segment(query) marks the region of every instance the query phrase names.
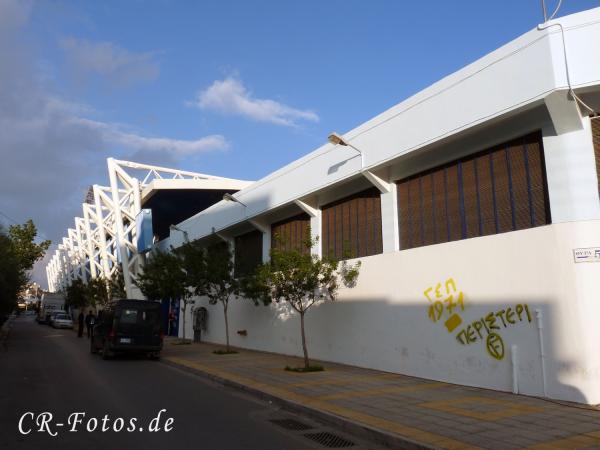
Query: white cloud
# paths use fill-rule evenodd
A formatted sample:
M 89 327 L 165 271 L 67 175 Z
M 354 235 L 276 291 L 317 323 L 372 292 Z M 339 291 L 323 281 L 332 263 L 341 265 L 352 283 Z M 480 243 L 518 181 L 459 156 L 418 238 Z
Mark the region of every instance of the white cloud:
M 300 121 L 318 122 L 319 118 L 317 114 L 310 110 L 299 110 L 273 100 L 254 98 L 251 92 L 237 79 L 230 76 L 223 80 L 217 80 L 210 86 L 199 93 L 193 104 L 204 110 L 212 110 L 229 115 L 240 115 L 257 121 L 273 123 L 279 125 L 296 127 Z
M 137 161 L 165 165 L 178 165 L 183 158 L 228 147 L 226 140 L 220 135 L 207 136 L 194 140 L 171 139 L 162 137 L 150 137 L 125 125 L 96 120 L 98 112 L 76 101 L 69 101 L 65 96 L 57 95 L 50 81 L 39 76 L 38 57 L 26 43 L 24 32 L 28 12 L 27 3 L 0 0 L 0 158 L 0 210 L 20 222 L 32 218 L 40 233 L 55 242 L 63 236 L 67 228 L 73 226 L 73 218 L 81 213 L 81 205 L 88 186 L 93 183 L 106 184 L 106 158 L 110 156 Z M 44 265 L 37 263 L 34 279 L 45 284 Z M 4 13 L 9 14 L 16 22 L 8 21 Z
M 99 132 L 103 140 L 108 144 L 116 144 L 128 148 L 140 151 L 157 152 L 169 152 L 173 153 L 178 157 L 183 157 L 216 150 L 226 150 L 230 145 L 222 135 L 209 135 L 196 140 L 184 140 L 156 137 L 147 137 L 137 134 L 125 131 L 119 125 L 91 120 L 77 117 L 72 117 L 71 122 L 76 123 L 95 131 Z
M 140 81 L 150 81 L 156 79 L 159 74 L 159 66 L 155 58 L 155 52 L 133 53 L 111 42 L 94 42 L 82 39 L 66 38 L 59 42 L 66 54 L 67 60 L 77 75 L 93 74 L 102 76 L 114 83 L 120 85 L 128 85 Z

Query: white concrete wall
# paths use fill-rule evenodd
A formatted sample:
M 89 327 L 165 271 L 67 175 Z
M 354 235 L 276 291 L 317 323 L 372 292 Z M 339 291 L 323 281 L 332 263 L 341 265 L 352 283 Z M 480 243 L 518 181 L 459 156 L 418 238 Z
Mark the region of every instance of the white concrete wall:
M 597 346 L 600 341 L 600 327 L 595 323 L 600 315 L 599 289 L 600 263 L 574 264 L 572 249 L 600 245 L 600 221 L 561 224 L 390 253 L 363 258 L 361 273 L 355 290 L 342 289 L 338 302 L 320 304 L 307 313 L 308 348 L 312 358 L 349 364 L 455 383 L 508 391 L 512 389 L 511 346 L 517 344 L 519 359 L 518 380 L 520 393 L 544 396 L 539 340 L 534 311 L 540 309 L 543 315 L 543 337 L 546 350 L 546 395 L 553 398 L 588 403 L 600 403 L 600 353 Z M 233 346 L 296 355 L 301 355 L 299 319 L 286 305 L 256 306 L 249 300 L 232 300 L 230 308 L 230 338 Z M 460 329 L 486 315 L 510 307 L 515 310 L 517 304 L 527 304 L 532 318 L 530 323 L 522 312 L 522 320 L 505 328 L 497 317 L 498 331 L 504 343 L 505 355 L 502 360 L 493 359 L 486 350 L 485 338 L 469 345 L 461 345 L 456 338 Z M 445 282 L 450 278 L 454 279 L 457 290 L 464 293 L 464 311 L 459 311 L 464 323 L 451 333 L 442 324 L 448 315 L 435 324 L 428 316 L 429 303 L 423 291 L 440 283 L 445 295 Z M 209 312 L 208 327 L 203 340 L 218 343 L 225 343 L 222 305 L 209 306 L 205 300 L 198 299 L 197 306 L 206 306 Z M 188 319 L 188 336 L 192 336 L 192 320 Z M 237 335 L 236 330 L 247 330 L 247 337 Z

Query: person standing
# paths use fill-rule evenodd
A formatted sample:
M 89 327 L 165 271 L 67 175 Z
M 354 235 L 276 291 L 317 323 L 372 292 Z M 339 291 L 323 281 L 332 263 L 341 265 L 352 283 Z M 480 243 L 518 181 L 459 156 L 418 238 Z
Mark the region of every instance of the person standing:
M 95 321 L 95 317 L 91 310 L 90 310 L 86 316 L 85 318 L 85 322 L 87 331 L 87 336 L 88 340 L 91 337 L 92 333 L 93 326 Z
M 78 337 L 82 338 L 83 332 L 84 320 L 84 316 L 83 311 L 80 311 L 80 312 L 78 316 Z

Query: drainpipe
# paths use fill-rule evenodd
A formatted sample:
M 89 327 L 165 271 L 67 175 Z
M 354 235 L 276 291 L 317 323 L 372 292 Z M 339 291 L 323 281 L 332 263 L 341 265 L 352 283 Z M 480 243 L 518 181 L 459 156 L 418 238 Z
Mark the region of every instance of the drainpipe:
M 545 359 L 545 355 L 543 335 L 543 322 L 542 313 L 541 309 L 535 309 L 538 332 L 540 351 L 540 355 L 542 375 L 543 393 L 546 398 L 547 396 L 547 384 L 546 380 Z
M 518 394 L 518 360 L 517 345 L 512 345 L 511 348 L 512 373 L 513 379 L 513 392 L 514 394 Z

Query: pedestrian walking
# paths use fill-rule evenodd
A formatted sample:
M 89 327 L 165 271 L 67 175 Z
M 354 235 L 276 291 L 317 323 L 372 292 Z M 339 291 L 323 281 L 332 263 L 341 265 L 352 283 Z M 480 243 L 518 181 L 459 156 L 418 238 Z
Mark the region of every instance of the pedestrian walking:
M 85 318 L 85 322 L 87 331 L 87 336 L 88 340 L 91 336 L 93 331 L 93 326 L 95 322 L 95 316 L 91 310 L 90 310 L 86 316 Z
M 84 320 L 84 316 L 83 311 L 80 311 L 78 318 L 78 337 L 82 338 L 83 334 Z

